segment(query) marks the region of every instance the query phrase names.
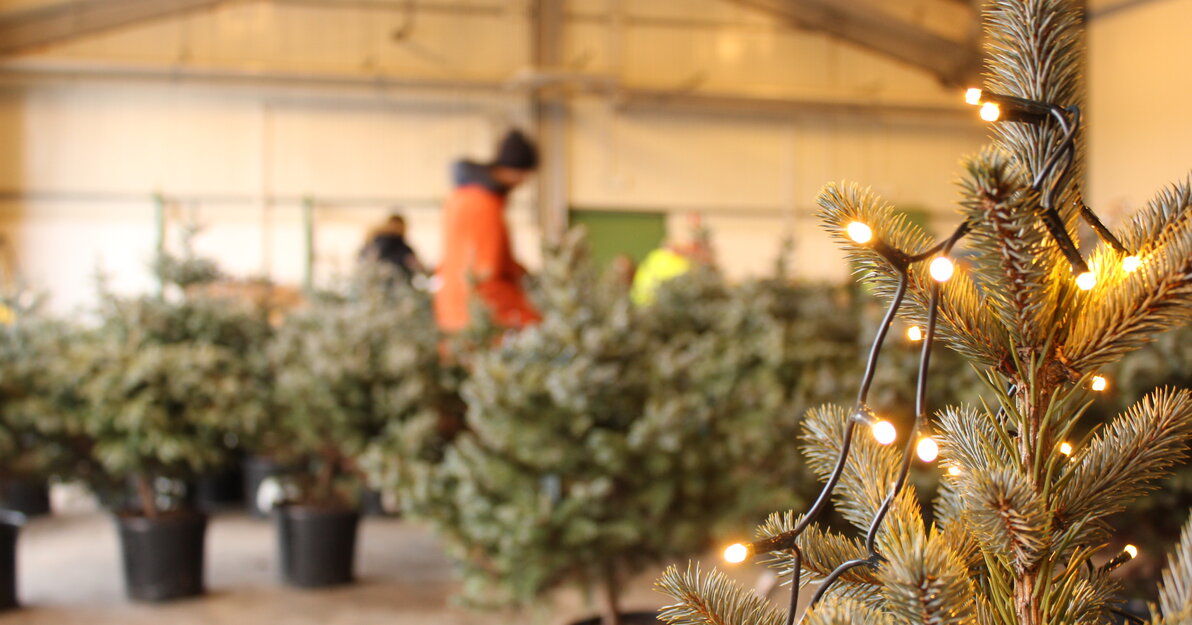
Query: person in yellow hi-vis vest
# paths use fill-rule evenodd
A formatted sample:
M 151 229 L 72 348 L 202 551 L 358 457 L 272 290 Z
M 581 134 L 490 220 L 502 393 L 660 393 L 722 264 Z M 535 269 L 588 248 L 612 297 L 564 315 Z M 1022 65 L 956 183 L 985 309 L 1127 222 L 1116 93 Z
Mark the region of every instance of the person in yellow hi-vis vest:
M 631 291 L 631 299 L 637 306 L 646 306 L 653 303 L 656 290 L 663 282 L 687 273 L 691 267 L 691 261 L 685 256 L 667 247 L 663 247 L 651 251 L 643 260 L 635 273 Z
M 685 274 L 697 263 L 712 264 L 712 253 L 707 231 L 702 227 L 700 216 L 696 214 L 691 217 L 693 240 L 689 245 L 665 245 L 650 252 L 639 265 L 633 279 L 630 295 L 633 302 L 639 306 L 647 306 L 653 303 L 656 290 L 663 282 Z

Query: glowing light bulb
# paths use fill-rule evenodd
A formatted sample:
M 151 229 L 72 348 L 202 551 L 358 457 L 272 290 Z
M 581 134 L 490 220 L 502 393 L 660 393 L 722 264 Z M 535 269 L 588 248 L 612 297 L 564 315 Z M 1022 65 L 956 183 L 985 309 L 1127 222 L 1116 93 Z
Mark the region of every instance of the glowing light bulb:
M 988 122 L 995 122 L 999 120 L 1001 116 L 1001 110 L 999 105 L 994 102 L 986 102 L 981 106 L 980 113 L 981 119 Z
M 872 240 L 873 236 L 871 228 L 867 225 L 863 223 L 854 221 L 848 224 L 846 228 L 846 232 L 850 239 L 859 244 L 865 244 Z
M 1123 552 L 1129 555 L 1131 559 L 1136 558 L 1139 552 L 1138 548 L 1132 544 L 1128 544 L 1123 548 Z
M 1108 386 L 1108 381 L 1104 376 L 1096 375 L 1091 380 L 1090 388 L 1095 392 L 1101 392 L 1106 390 Z
M 961 475 L 961 469 L 956 466 L 951 466 L 948 470 L 948 474 L 954 477 Z
M 1122 269 L 1128 273 L 1132 273 L 1139 269 L 1141 265 L 1141 259 L 1136 256 L 1132 255 L 1124 258 L 1122 262 Z
M 938 458 L 939 452 L 938 444 L 930 437 L 924 437 L 918 441 L 916 448 L 916 453 L 920 460 L 928 463 L 933 462 Z
M 955 270 L 955 266 L 949 258 L 941 256 L 933 260 L 929 267 L 929 272 L 932 278 L 938 282 L 947 282 L 953 275 Z
M 893 424 L 887 421 L 879 420 L 871 426 L 872 433 L 876 441 L 882 445 L 888 445 L 894 442 L 897 437 L 897 432 Z
M 980 104 L 983 96 L 983 91 L 979 88 L 968 88 L 965 95 L 965 100 L 967 104 L 976 106 Z
M 1059 447 L 1059 451 L 1062 455 L 1069 456 L 1073 453 L 1073 447 L 1067 442 L 1062 442 Z
M 923 340 L 923 334 L 921 329 L 917 326 L 912 326 L 907 329 L 907 338 L 913 342 L 917 342 Z
M 749 550 L 746 545 L 739 543 L 735 543 L 726 548 L 723 555 L 725 560 L 730 563 L 737 564 L 742 562 L 749 556 Z
M 1081 290 L 1088 291 L 1095 287 L 1097 282 L 1096 276 L 1093 272 L 1089 271 L 1077 275 L 1076 284 Z

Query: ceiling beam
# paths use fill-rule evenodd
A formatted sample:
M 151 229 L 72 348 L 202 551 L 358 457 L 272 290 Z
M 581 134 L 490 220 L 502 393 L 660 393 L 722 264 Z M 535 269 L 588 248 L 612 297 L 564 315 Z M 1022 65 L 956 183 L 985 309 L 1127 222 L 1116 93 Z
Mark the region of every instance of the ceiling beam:
M 796 27 L 824 32 L 860 47 L 876 52 L 930 72 L 945 86 L 962 86 L 969 84 L 978 77 L 981 67 L 981 54 L 979 41 L 955 41 L 893 17 L 864 0 L 729 0 L 734 3 L 771 14 Z
M 74 0 L 31 9 L 0 13 L 0 55 L 10 55 L 76 39 L 81 36 L 95 34 L 152 20 L 164 18 L 187 12 L 212 8 L 227 0 Z

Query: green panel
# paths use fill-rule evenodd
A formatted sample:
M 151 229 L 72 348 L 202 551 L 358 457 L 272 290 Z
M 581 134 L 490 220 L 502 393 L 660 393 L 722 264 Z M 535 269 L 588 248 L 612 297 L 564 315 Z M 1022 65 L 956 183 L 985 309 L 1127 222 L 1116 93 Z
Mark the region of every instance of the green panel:
M 606 267 L 618 254 L 629 254 L 637 264 L 651 251 L 657 248 L 666 240 L 666 218 L 664 213 L 607 211 L 597 210 L 572 210 L 570 214 L 571 224 L 575 226 L 584 226 L 588 232 L 589 241 L 597 266 Z
M 930 235 L 934 236 L 933 220 L 933 212 L 929 209 L 925 207 L 916 205 L 898 206 L 897 208 L 906 215 L 910 223 L 918 226 Z

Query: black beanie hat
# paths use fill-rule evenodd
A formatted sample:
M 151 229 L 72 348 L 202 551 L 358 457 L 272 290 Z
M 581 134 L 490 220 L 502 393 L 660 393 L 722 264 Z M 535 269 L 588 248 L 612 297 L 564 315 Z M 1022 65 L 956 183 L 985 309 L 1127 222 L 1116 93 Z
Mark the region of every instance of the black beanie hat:
M 506 134 L 499 144 L 496 157 L 493 165 L 506 167 L 519 170 L 535 170 L 538 163 L 538 152 L 533 142 L 517 129 L 513 129 Z

